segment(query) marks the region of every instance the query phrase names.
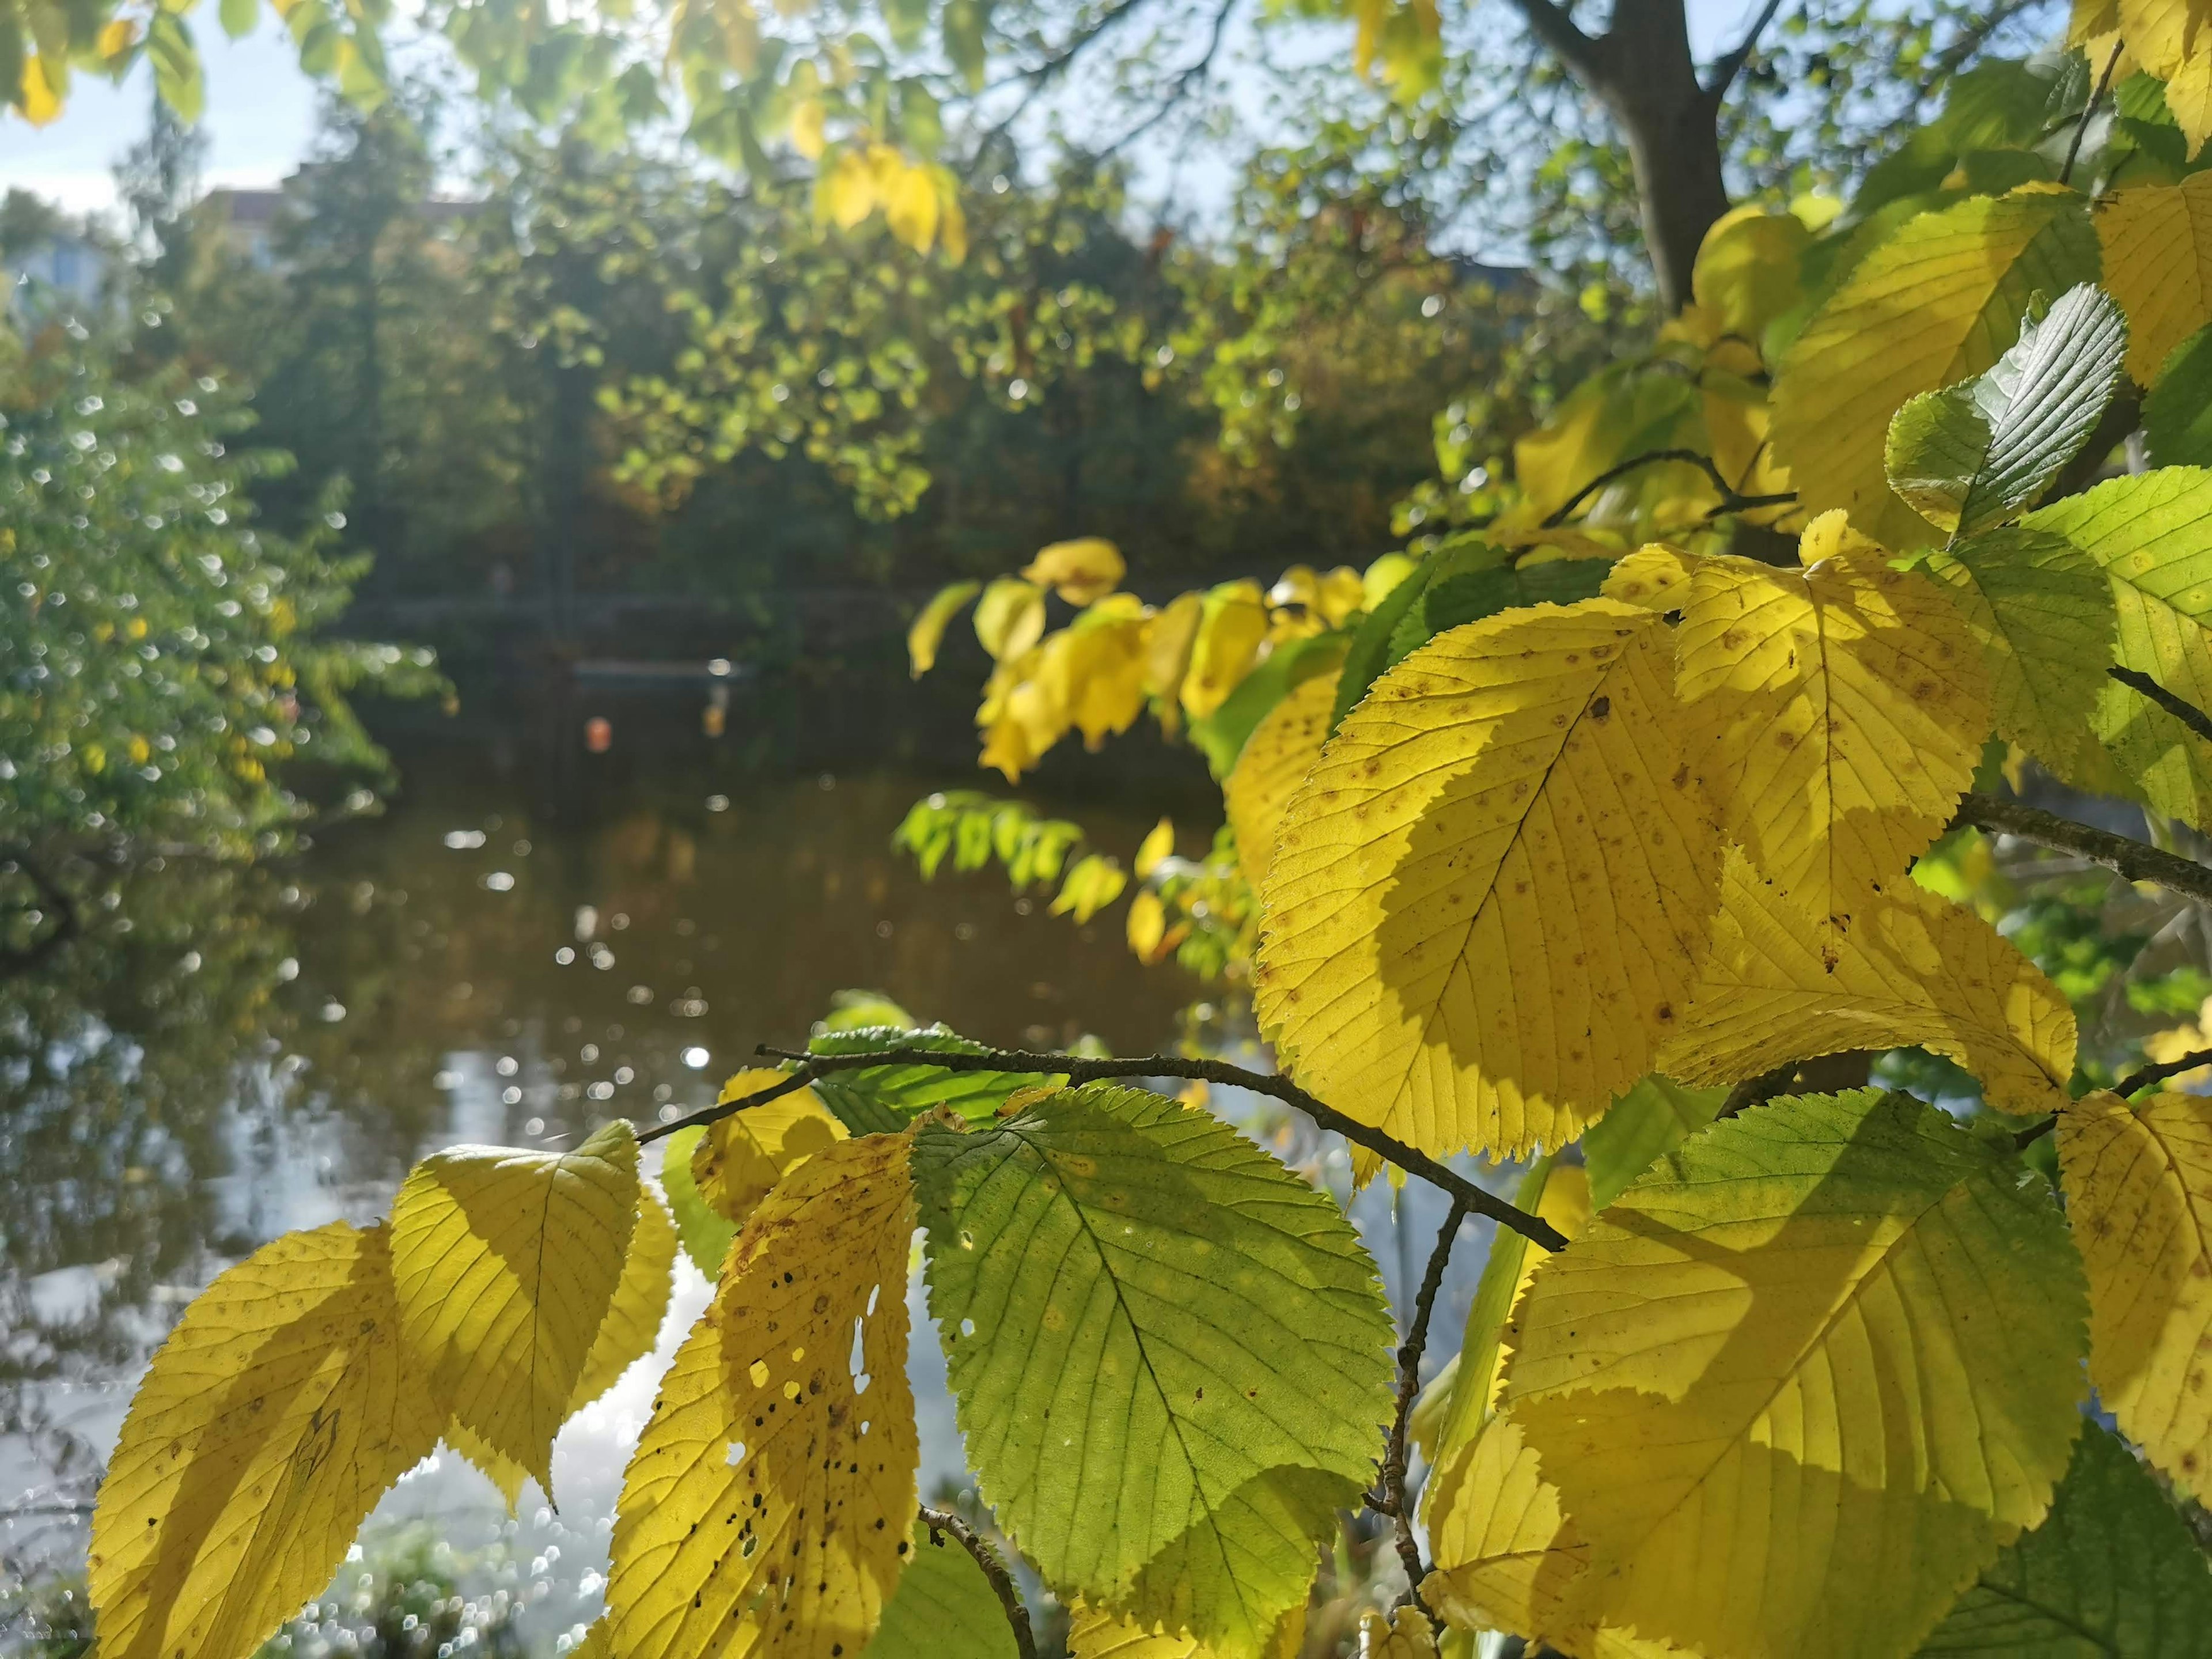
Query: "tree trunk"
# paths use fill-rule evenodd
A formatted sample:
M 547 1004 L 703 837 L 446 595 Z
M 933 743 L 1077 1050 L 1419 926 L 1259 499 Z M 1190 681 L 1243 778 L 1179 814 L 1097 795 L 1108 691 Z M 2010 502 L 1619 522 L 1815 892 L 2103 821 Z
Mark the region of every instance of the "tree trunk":
M 1730 207 L 1723 173 L 1717 120 L 1719 100 L 1702 86 L 1692 53 L 1682 0 L 1618 0 L 1590 83 L 1618 122 L 1631 157 L 1638 191 L 1643 226 L 1662 303 L 1671 314 L 1691 302 L 1692 272 L 1705 233 Z

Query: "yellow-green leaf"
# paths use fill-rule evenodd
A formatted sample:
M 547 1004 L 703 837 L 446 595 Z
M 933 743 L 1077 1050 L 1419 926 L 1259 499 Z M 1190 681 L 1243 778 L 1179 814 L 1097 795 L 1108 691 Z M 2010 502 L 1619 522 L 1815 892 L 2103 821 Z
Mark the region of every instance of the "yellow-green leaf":
M 1141 1624 L 1103 1608 L 1088 1607 L 1079 1599 L 1072 1602 L 1067 1640 L 1069 1659 L 1217 1659 L 1217 1652 L 1183 1632 L 1148 1630 Z M 1307 1609 L 1303 1602 L 1285 1614 L 1262 1659 L 1297 1659 L 1305 1631 Z
M 1268 612 L 1258 583 L 1248 579 L 1221 584 L 1204 594 L 1190 647 L 1187 672 L 1180 680 L 1180 700 L 1184 714 L 1199 720 L 1218 709 L 1252 667 L 1270 627 Z
M 2130 333 L 2126 365 L 2138 386 L 2151 386 L 2172 350 L 2212 319 L 2212 175 L 2197 172 L 2175 185 L 2144 185 L 2118 191 L 2098 204 L 2094 222 L 2103 247 L 2106 285 L 2127 313 Z
M 1540 1268 L 1512 1322 L 1504 1400 L 1589 1553 L 1589 1568 L 1568 1596 L 1573 1616 L 1739 1659 L 1846 1659 L 1909 1651 L 2007 1540 L 2041 1520 L 2079 1429 L 2087 1304 L 2080 1264 L 2044 1178 L 1919 1101 L 1866 1090 L 1855 1095 L 1782 1099 L 1722 1122 L 1683 1144 Z
M 2059 535 L 2088 556 L 2108 576 L 2118 613 L 2116 659 L 2201 708 L 2212 707 L 2212 471 L 2177 467 L 2116 479 L 2039 510 L 2024 520 L 2024 528 Z M 2201 827 L 2212 824 L 2212 748 L 2176 718 L 2130 687 L 2108 681 L 2092 714 L 2093 730 L 2118 767 L 2153 807 Z
M 2064 996 L 2018 950 L 1978 915 L 1905 879 L 1860 906 L 1850 931 L 1837 936 L 1817 927 L 1806 910 L 1731 853 L 1723 883 L 1723 907 L 1694 1000 L 1674 1037 L 1658 1056 L 1657 1068 L 1686 1083 L 1727 1085 L 1788 1064 L 1838 1053 L 1917 1045 L 1954 1060 L 1981 1079 L 1990 1105 L 2017 1114 L 2048 1112 L 2063 1101 L 2077 1043 L 2075 1016 Z
M 638 1216 L 628 1247 L 623 1273 L 570 1401 L 571 1413 L 598 1400 L 635 1363 L 654 1349 L 667 1308 L 678 1241 L 667 1209 L 649 1187 L 640 1185 Z
M 790 1171 L 835 1141 L 848 1139 L 848 1131 L 810 1088 L 801 1088 L 772 1101 L 725 1116 L 708 1126 L 693 1154 L 690 1169 L 701 1201 L 731 1221 L 742 1224 L 759 1201 Z M 787 1073 L 768 1068 L 751 1068 L 726 1079 L 718 1099 L 725 1104 L 789 1080 Z
M 1521 1636 L 1533 1644 L 1550 1644 L 1587 1659 L 1660 1659 L 1681 1650 L 1588 1622 L 1571 1610 L 1570 1601 L 1588 1565 L 1589 1552 L 1560 1510 L 1558 1491 L 1543 1478 L 1513 1418 L 1492 1416 L 1469 1441 L 1452 1453 L 1431 1477 L 1429 1508 L 1433 1569 L 1420 1585 L 1424 1599 L 1457 1628 L 1499 1630 Z
M 1843 931 L 1873 894 L 1897 882 L 1946 826 L 1972 777 L 1991 722 L 1981 649 L 1941 588 L 1918 571 L 1898 570 L 1831 513 L 1808 526 L 1801 544 L 1801 569 L 1782 569 L 1732 556 L 1697 564 L 1678 637 L 1679 690 L 1687 708 L 1689 759 L 1727 833 L 1815 920 Z
M 1093 854 L 1082 858 L 1071 869 L 1048 909 L 1054 915 L 1072 914 L 1078 925 L 1086 923 L 1100 910 L 1115 901 L 1127 885 L 1127 873 L 1117 862 L 1104 855 Z
M 1006 1613 L 988 1579 L 969 1553 L 948 1534 L 933 1534 L 927 1524 L 916 1520 L 911 1530 L 912 1553 L 863 1659 L 1020 1659 Z
M 1238 861 L 1249 884 L 1257 891 L 1265 880 L 1275 839 L 1291 796 L 1310 773 L 1328 735 L 1340 676 L 1330 672 L 1302 681 L 1263 716 L 1245 743 L 1222 787 L 1225 813 L 1236 837 Z
M 973 580 L 954 582 L 939 590 L 923 608 L 911 625 L 907 636 L 912 678 L 918 679 L 933 668 L 945 630 L 953 617 L 981 591 L 981 584 Z
M 2092 731 L 2091 717 L 2108 688 L 2118 618 L 2110 583 L 2093 560 L 2059 535 L 2022 527 L 2003 527 L 1927 555 L 1927 570 L 1947 585 L 1983 655 L 1990 686 L 1995 731 L 2075 786 L 2095 789 L 2110 779 L 2112 763 Z
M 639 1204 L 636 1140 L 629 1123 L 615 1119 L 567 1154 L 536 1153 L 507 1148 L 463 1146 L 440 1152 L 417 1164 L 393 1203 L 392 1257 L 404 1336 L 436 1397 L 450 1401 L 450 1413 L 500 1455 L 514 1460 L 550 1490 L 550 1455 L 623 1272 Z
M 2085 199 L 2075 191 L 2036 184 L 2002 198 L 1976 197 L 1910 221 L 1869 254 L 1806 325 L 1784 359 L 1773 389 L 1772 448 L 1808 510 L 1847 509 L 1856 527 L 1890 546 L 1910 546 L 1925 528 L 1889 488 L 1883 457 L 1891 419 L 1909 398 L 1988 370 L 2014 342 L 2031 299 L 2039 290 L 2048 298 L 2099 276 L 2098 250 Z
M 607 1597 L 614 1650 L 628 1659 L 695 1659 L 701 1654 L 816 1659 L 860 1654 L 875 1632 L 913 1547 L 918 1449 L 908 1375 L 907 1270 L 915 1212 L 907 1137 L 884 1135 L 837 1142 L 799 1167 L 752 1212 L 728 1262 L 718 1295 L 678 1353 L 626 1474 L 613 1537 Z
M 663 1143 L 661 1179 L 679 1241 L 686 1255 L 711 1285 L 718 1279 L 722 1264 L 737 1235 L 737 1225 L 706 1204 L 697 1190 L 691 1171 L 691 1160 L 704 1137 L 704 1127 L 692 1127 L 678 1129 Z
M 1015 578 L 999 578 L 985 588 L 975 611 L 974 625 L 978 640 L 994 659 L 1003 663 L 1021 657 L 1042 639 L 1046 621 L 1043 589 Z
M 2137 1109 L 2106 1091 L 2068 1104 L 2057 1121 L 2058 1154 L 2069 1215 L 2087 1274 L 2091 1304 L 2090 1372 L 2104 1406 L 2151 1460 L 2202 1503 L 2212 1496 L 2212 1101 L 2190 1095 L 2161 1094 Z
M 384 1489 L 435 1448 L 442 1414 L 400 1340 L 386 1228 L 336 1224 L 279 1238 L 221 1275 L 192 1304 L 155 1356 L 126 1417 L 94 1510 L 88 1571 L 105 1659 L 245 1659 L 293 1613 L 327 1585 Z
M 1651 1068 L 1653 1053 L 1686 1006 L 1715 902 L 1720 842 L 1681 754 L 1668 629 L 1656 612 L 1595 598 L 1571 606 L 1514 610 L 1443 634 L 1389 672 L 1347 717 L 1290 807 L 1270 865 L 1255 988 L 1260 1017 L 1301 1083 L 1341 1110 L 1432 1153 L 1472 1146 L 1502 1158 L 1570 1140 L 1622 1089 Z
M 1171 818 L 1163 816 L 1140 843 L 1133 861 L 1133 871 L 1139 880 L 1147 879 L 1159 865 L 1175 854 L 1175 830 Z
M 1088 605 L 1115 591 L 1126 573 L 1126 562 L 1114 542 L 1100 538 L 1086 538 L 1054 543 L 1040 550 L 1020 574 L 1030 582 L 1054 589 L 1062 599 L 1079 606 Z

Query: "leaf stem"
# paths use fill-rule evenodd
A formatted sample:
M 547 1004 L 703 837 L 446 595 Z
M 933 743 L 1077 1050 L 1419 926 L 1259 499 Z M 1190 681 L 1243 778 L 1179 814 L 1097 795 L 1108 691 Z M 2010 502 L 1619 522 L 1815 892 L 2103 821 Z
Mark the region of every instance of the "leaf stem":
M 1426 1154 L 1331 1108 L 1280 1074 L 1251 1071 L 1214 1060 L 1164 1054 L 1097 1058 L 1016 1050 L 951 1053 L 921 1046 L 849 1054 L 817 1054 L 763 1045 L 756 1052 L 763 1056 L 799 1062 L 793 1073 L 757 1093 L 726 1101 L 639 1132 L 640 1143 L 648 1143 L 688 1127 L 702 1125 L 782 1097 L 830 1073 L 889 1066 L 925 1066 L 957 1072 L 995 1071 L 1066 1076 L 1071 1085 L 1102 1080 L 1173 1077 L 1242 1088 L 1272 1097 L 1454 1196 L 1469 1209 L 1553 1251 L 1565 1247 L 1566 1238 L 1547 1221 L 1516 1206 Z
M 1455 1198 L 1431 1253 L 1415 1300 L 1411 1322 L 1398 1355 L 1399 1376 L 1395 1408 L 1376 1492 L 1368 1494 L 1369 1506 L 1393 1519 L 1397 1551 L 1407 1576 L 1409 1598 L 1425 1613 L 1429 1611 L 1419 1593 L 1425 1571 L 1413 1530 L 1413 1515 L 1405 1491 L 1407 1471 L 1409 1419 L 1419 1389 L 1419 1370 L 1435 1303 L 1456 1237 L 1470 1208 L 1463 1200 Z
M 1010 1574 L 996 1551 L 958 1515 L 923 1505 L 919 1508 L 919 1520 L 931 1530 L 933 1543 L 942 1544 L 937 1534 L 948 1532 L 975 1561 L 999 1599 L 1012 1628 L 1020 1659 L 1037 1659 L 1037 1650 L 1028 1611 Z
M 2124 1099 L 2145 1089 L 2212 1062 L 2212 1048 L 2192 1051 L 2170 1061 L 2147 1066 L 2115 1084 L 2112 1091 Z
M 1605 470 L 1580 488 L 1570 499 L 1542 522 L 1542 529 L 1559 528 L 1576 508 L 1604 486 L 1620 477 L 1649 465 L 1670 462 L 1699 466 L 1723 496 L 1720 513 L 1735 512 L 1793 502 L 1797 499 L 1795 492 L 1756 495 L 1742 495 L 1728 481 L 1711 457 L 1691 448 L 1668 448 L 1644 453 Z
M 2152 881 L 2202 903 L 2212 904 L 2212 868 L 2134 839 L 2091 827 L 2011 799 L 1970 792 L 1963 797 L 1953 823 L 2012 836 L 2058 851 L 2070 853 L 2110 869 L 2130 881 Z
M 2069 184 L 2083 143 L 2088 122 L 2109 88 L 2125 43 L 2116 40 L 2100 76 L 2084 106 L 2075 126 L 2058 179 L 2061 185 Z

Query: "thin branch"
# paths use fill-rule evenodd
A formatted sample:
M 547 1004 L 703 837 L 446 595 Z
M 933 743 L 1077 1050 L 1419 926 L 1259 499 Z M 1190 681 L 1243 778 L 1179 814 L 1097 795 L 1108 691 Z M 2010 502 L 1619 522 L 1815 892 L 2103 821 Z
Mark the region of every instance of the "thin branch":
M 957 1072 L 988 1071 L 1066 1076 L 1071 1085 L 1102 1080 L 1174 1077 L 1243 1088 L 1277 1100 L 1298 1110 L 1323 1129 L 1332 1130 L 1462 1200 L 1472 1210 L 1554 1251 L 1565 1247 L 1566 1238 L 1547 1222 L 1514 1206 L 1425 1153 L 1331 1108 L 1280 1074 L 1254 1072 L 1218 1060 L 1162 1054 L 1133 1057 L 1093 1058 L 1018 1050 L 987 1050 L 979 1054 L 950 1053 L 922 1046 L 851 1054 L 812 1054 L 763 1045 L 756 1051 L 763 1056 L 799 1062 L 795 1071 L 768 1089 L 708 1107 L 640 1132 L 641 1143 L 655 1140 L 688 1127 L 705 1124 L 781 1097 L 830 1073 L 889 1066 L 925 1066 Z
M 1027 83 L 1027 89 L 1011 111 L 984 134 L 975 149 L 979 157 L 994 142 L 1005 137 L 1043 90 L 1069 68 L 1088 49 L 1136 11 L 1144 8 L 1150 0 L 1117 0 L 1091 26 L 1076 33 L 1069 40 L 1040 63 L 1018 73 L 1003 84 Z
M 1953 823 L 2008 835 L 2055 850 L 2069 853 L 2110 869 L 2129 881 L 2152 881 L 2201 903 L 2212 904 L 2212 868 L 2133 839 L 2091 827 L 2010 799 L 1970 793 L 1964 797 Z
M 1532 33 L 1587 87 L 1592 85 L 1605 66 L 1602 43 L 1584 33 L 1571 19 L 1566 10 L 1549 0 L 1513 0 Z
M 2007 0 L 1935 58 L 1917 91 L 1916 101 L 1926 101 L 2006 24 L 2038 3 L 2039 0 Z
M 1756 495 L 1742 495 L 1729 483 L 1709 455 L 1684 447 L 1645 452 L 1605 470 L 1582 487 L 1567 501 L 1543 521 L 1541 528 L 1559 528 L 1578 507 L 1606 485 L 1646 465 L 1665 462 L 1677 462 L 1696 465 L 1703 471 L 1723 496 L 1720 512 L 1735 512 L 1796 501 L 1795 492 Z
M 2052 1114 L 2016 1133 L 2014 1139 L 2015 1151 L 2023 1151 L 2055 1129 L 2057 1115 Z
M 79 918 L 76 903 L 65 889 L 39 864 L 27 847 L 0 847 L 0 869 L 11 865 L 35 886 L 44 906 L 53 913 L 53 924 L 30 945 L 20 950 L 0 951 L 0 981 L 33 971 L 79 933 Z
M 2142 672 L 2124 667 L 2114 666 L 2106 671 L 2111 678 L 2149 699 L 2207 741 L 2212 741 L 2212 716 Z
M 1182 100 L 1194 84 L 1203 83 L 1222 45 L 1227 24 L 1240 0 L 1221 0 L 1214 13 L 1207 43 L 1200 57 L 1176 74 L 1153 111 L 1103 148 L 1101 155 L 1115 155 L 1156 126 Z
M 1434 1306 L 1458 1233 L 1470 1209 L 1464 1200 L 1455 1198 L 1431 1252 L 1415 1302 L 1408 1330 L 1398 1354 L 1399 1378 L 1395 1413 L 1376 1491 L 1367 1495 L 1370 1506 L 1393 1519 L 1397 1551 L 1407 1573 L 1410 1599 L 1426 1612 L 1419 1592 L 1425 1574 L 1405 1488 L 1409 1459 L 1408 1424 L 1419 1387 L 1419 1370 Z
M 2147 1066 L 2115 1084 L 2112 1091 L 2125 1099 L 2141 1091 L 2212 1062 L 2212 1049 L 2200 1049 L 2186 1054 L 2173 1060 Z
M 2100 76 L 2082 110 L 2069 143 L 2058 182 L 2062 185 L 2069 184 L 2083 143 L 2089 120 L 2108 89 L 2124 48 L 2124 42 L 2116 40 Z
M 1759 40 L 1781 9 L 1782 0 L 1768 0 L 1736 47 L 1717 62 L 1704 94 L 1717 107 L 1750 60 Z
M 1028 1611 L 1010 1574 L 994 1549 L 956 1514 L 924 1505 L 920 1506 L 919 1518 L 930 1530 L 934 1546 L 943 1547 L 938 1534 L 949 1533 L 976 1562 L 998 1597 L 1012 1627 L 1020 1659 L 1037 1659 L 1037 1650 Z

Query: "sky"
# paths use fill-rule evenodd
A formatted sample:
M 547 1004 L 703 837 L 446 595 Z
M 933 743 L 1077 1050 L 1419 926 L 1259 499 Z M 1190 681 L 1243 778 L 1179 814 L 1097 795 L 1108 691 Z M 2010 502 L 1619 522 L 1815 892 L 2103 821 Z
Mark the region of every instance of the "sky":
M 203 127 L 211 141 L 203 178 L 210 187 L 271 185 L 295 168 L 311 146 L 318 97 L 317 85 L 300 71 L 289 37 L 270 12 L 256 32 L 234 42 L 214 23 L 211 7 L 201 7 L 192 18 L 204 60 L 207 112 Z M 141 63 L 119 87 L 89 74 L 76 77 L 63 116 L 45 129 L 33 129 L 10 112 L 0 113 L 0 190 L 26 188 L 75 212 L 111 208 L 115 200 L 113 163 L 145 131 L 151 94 L 149 67 Z M 1732 42 L 1749 9 L 1744 0 L 1688 0 L 1693 45 L 1701 58 L 1710 58 Z

